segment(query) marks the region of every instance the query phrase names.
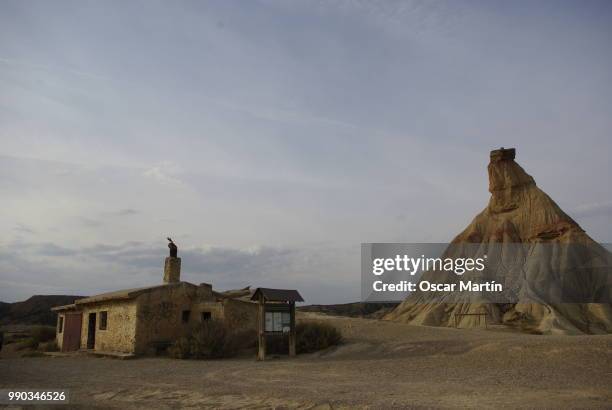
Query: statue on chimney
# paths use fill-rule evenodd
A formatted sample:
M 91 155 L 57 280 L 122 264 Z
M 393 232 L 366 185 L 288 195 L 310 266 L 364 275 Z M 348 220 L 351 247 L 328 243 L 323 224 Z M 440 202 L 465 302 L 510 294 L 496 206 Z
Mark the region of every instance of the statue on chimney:
M 177 245 L 176 245 L 170 237 L 167 237 L 168 242 L 169 240 L 168 246 L 170 254 L 170 257 L 177 257 L 178 249 Z

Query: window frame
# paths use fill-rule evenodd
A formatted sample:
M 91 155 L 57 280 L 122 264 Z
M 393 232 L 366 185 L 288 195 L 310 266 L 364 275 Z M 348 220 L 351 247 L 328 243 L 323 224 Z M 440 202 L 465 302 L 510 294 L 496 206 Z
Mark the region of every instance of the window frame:
M 191 315 L 191 310 L 183 310 L 181 314 L 181 321 L 184 325 L 185 324 L 189 323 Z
M 108 311 L 100 311 L 99 314 L 99 323 L 98 330 L 107 330 L 108 328 Z

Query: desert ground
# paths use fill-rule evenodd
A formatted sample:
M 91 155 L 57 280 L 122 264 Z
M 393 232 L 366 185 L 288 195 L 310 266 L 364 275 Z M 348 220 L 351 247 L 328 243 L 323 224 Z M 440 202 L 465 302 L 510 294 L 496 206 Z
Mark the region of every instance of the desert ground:
M 612 335 L 591 336 L 531 335 L 501 329 L 458 329 L 416 326 L 379 320 L 327 316 L 303 312 L 298 318 L 330 321 L 341 330 L 346 340 L 343 345 L 320 353 L 299 356 L 293 359 L 282 356 L 258 363 L 251 354 L 232 359 L 207 361 L 179 360 L 161 357 L 124 360 L 77 355 L 57 357 L 19 357 L 5 348 L 0 360 L 0 388 L 64 388 L 71 389 L 71 408 L 301 408 L 305 409 L 376 408 L 612 408 Z

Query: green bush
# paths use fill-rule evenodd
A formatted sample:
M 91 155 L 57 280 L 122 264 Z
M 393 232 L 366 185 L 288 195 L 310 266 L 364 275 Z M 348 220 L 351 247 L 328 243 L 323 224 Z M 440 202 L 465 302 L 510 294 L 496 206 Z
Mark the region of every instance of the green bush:
M 303 322 L 296 325 L 296 347 L 297 353 L 308 353 L 318 351 L 333 346 L 338 345 L 342 343 L 342 336 L 339 330 L 327 323 L 321 322 Z
M 31 331 L 31 337 L 39 343 L 50 341 L 55 339 L 56 335 L 56 331 L 55 327 L 45 326 L 35 326 Z
M 169 353 L 171 357 L 182 359 L 200 359 L 223 358 L 235 356 L 242 349 L 252 346 L 255 339 L 255 331 L 235 331 L 222 321 L 210 320 L 192 328 L 190 333 L 186 336 L 179 339 L 169 349 Z

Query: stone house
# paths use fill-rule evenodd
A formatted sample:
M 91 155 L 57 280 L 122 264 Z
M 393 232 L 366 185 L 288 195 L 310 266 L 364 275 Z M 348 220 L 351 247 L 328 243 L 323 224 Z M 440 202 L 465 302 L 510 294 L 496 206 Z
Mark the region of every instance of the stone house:
M 77 300 L 74 304 L 51 308 L 58 314 L 56 341 L 62 351 L 84 350 L 141 355 L 154 354 L 164 349 L 183 335 L 193 326 L 211 319 L 226 321 L 230 326 L 239 329 L 257 329 L 257 304 L 250 300 L 251 293 L 248 288 L 239 291 L 215 292 L 210 284 L 203 283 L 198 285 L 180 281 L 180 257 L 168 257 L 165 264 L 163 284 L 142 288 L 122 290 L 93 296 Z

